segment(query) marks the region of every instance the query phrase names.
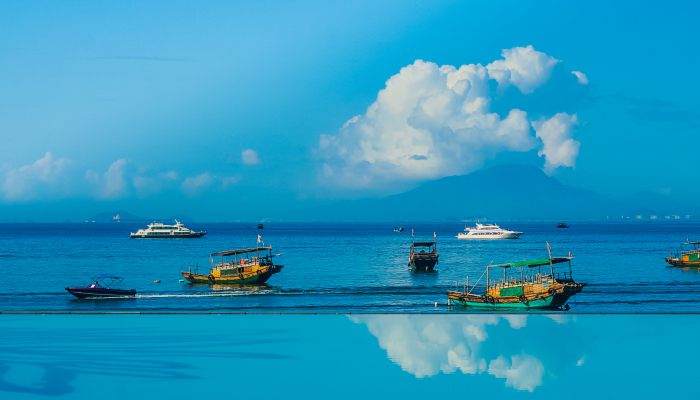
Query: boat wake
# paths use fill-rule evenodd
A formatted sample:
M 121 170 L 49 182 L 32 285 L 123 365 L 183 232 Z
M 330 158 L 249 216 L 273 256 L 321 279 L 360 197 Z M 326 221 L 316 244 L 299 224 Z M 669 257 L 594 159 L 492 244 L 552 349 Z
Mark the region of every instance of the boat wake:
M 138 294 L 134 297 L 138 299 L 161 298 L 200 298 L 223 297 L 234 297 L 241 296 L 260 295 L 271 294 L 275 293 L 271 290 L 262 291 L 258 290 L 251 290 L 249 291 L 223 292 L 213 293 L 209 293 L 173 294 L 175 293 L 167 294 Z

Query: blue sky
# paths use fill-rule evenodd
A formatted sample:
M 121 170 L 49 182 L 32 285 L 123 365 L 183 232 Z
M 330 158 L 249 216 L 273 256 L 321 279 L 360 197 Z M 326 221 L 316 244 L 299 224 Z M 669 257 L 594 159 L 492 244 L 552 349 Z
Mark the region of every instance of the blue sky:
M 486 166 L 515 162 L 536 165 L 564 182 L 616 196 L 647 190 L 694 201 L 700 200 L 700 188 L 691 184 L 697 164 L 698 102 L 696 5 L 689 2 L 493 2 L 355 2 L 343 5 L 320 2 L 198 2 L 160 2 L 117 4 L 110 2 L 29 2 L 0 3 L 0 156 L 0 218 L 45 214 L 82 218 L 101 211 L 124 208 L 141 215 L 187 214 L 200 219 L 237 219 L 236 208 L 261 216 L 272 207 L 282 214 L 287 203 L 328 198 L 360 197 L 398 191 L 426 180 L 470 172 Z M 440 66 L 480 65 L 486 72 L 485 88 L 477 93 L 489 102 L 467 112 L 465 97 L 443 103 L 451 77 Z M 391 107 L 415 110 L 416 103 L 439 114 L 404 115 Z M 477 127 L 464 128 L 465 114 Z M 526 115 L 507 119 L 513 109 Z M 385 85 L 394 76 L 396 91 Z M 572 71 L 583 72 L 585 85 Z M 508 76 L 498 75 L 498 61 Z M 517 70 L 526 71 L 521 80 L 515 78 Z M 418 132 L 405 132 L 406 124 Z

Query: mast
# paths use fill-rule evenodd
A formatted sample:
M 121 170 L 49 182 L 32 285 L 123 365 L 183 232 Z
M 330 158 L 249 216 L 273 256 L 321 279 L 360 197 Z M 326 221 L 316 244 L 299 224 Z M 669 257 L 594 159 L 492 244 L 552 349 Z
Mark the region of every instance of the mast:
M 486 276 L 486 298 L 488 298 L 489 294 L 488 292 L 489 288 L 489 273 L 490 265 L 487 265 Z
M 548 252 L 549 257 L 550 271 L 550 278 L 552 281 L 553 282 L 554 281 L 553 268 L 552 256 L 551 251 L 551 247 L 547 241 L 546 240 L 546 244 Z

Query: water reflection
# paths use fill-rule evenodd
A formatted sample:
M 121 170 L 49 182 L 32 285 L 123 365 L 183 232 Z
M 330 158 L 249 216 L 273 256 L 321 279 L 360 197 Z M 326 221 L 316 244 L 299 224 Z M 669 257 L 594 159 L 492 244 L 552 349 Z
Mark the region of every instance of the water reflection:
M 534 321 L 523 315 L 465 315 L 461 316 L 439 315 L 359 315 L 350 317 L 352 321 L 365 325 L 371 334 L 375 336 L 381 348 L 386 351 L 388 357 L 405 371 L 419 378 L 429 377 L 434 375 L 459 373 L 473 375 L 485 374 L 505 381 L 505 385 L 521 391 L 532 392 L 543 384 L 546 376 L 565 366 L 581 366 L 584 362 L 583 345 L 570 325 L 575 324 L 575 318 L 563 315 L 537 316 Z
M 106 317 L 83 318 L 75 316 L 72 320 L 58 320 L 59 325 L 43 324 L 36 326 L 20 326 L 4 323 L 0 340 L 0 391 L 50 396 L 65 395 L 74 391 L 80 378 L 94 378 L 133 380 L 170 380 L 177 382 L 201 378 L 193 363 L 211 362 L 216 359 L 223 360 L 282 360 L 292 358 L 287 355 L 262 350 L 270 343 L 288 342 L 282 330 L 239 329 L 233 336 L 231 330 L 211 329 L 208 336 L 203 336 L 201 331 L 191 331 L 187 324 L 169 329 L 153 321 L 143 325 L 132 319 L 126 322 L 129 327 L 117 327 L 124 322 Z

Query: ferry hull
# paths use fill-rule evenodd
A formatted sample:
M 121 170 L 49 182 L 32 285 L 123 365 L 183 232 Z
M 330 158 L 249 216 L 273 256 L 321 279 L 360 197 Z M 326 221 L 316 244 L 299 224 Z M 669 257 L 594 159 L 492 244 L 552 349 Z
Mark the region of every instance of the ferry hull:
M 141 234 L 132 233 L 130 236 L 133 239 L 167 239 L 190 238 L 199 238 L 204 236 L 207 232 L 195 232 L 187 234 L 170 235 L 172 234 L 163 235 Z
M 215 284 L 253 285 L 263 284 L 274 274 L 279 273 L 284 266 L 279 265 L 267 267 L 264 271 L 247 275 L 231 275 L 216 277 L 210 274 L 209 275 L 186 272 L 181 273 L 184 278 L 191 283 L 197 283 L 214 285 Z
M 461 233 L 457 235 L 457 239 L 466 240 L 494 240 L 513 239 L 517 239 L 523 234 L 520 232 L 513 232 L 513 233 L 501 235 L 496 236 L 496 235 L 492 236 L 482 235 L 484 236 L 476 235 L 472 235 Z

